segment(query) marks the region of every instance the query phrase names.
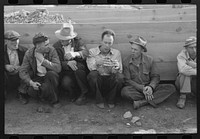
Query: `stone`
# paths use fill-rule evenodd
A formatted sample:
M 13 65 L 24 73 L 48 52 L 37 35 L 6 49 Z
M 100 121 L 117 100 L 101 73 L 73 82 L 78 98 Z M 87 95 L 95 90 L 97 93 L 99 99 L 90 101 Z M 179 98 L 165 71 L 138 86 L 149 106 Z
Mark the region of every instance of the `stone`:
M 139 122 L 139 121 L 135 123 L 137 126 L 141 126 L 142 125 L 141 122 Z
M 127 126 L 130 126 L 130 123 L 126 123 Z
M 139 119 L 140 121 L 140 118 L 136 116 L 132 117 L 132 118 L 131 122 L 134 123 L 138 121 Z
M 129 111 L 127 111 L 123 116 L 125 119 L 130 118 L 132 117 L 132 113 Z

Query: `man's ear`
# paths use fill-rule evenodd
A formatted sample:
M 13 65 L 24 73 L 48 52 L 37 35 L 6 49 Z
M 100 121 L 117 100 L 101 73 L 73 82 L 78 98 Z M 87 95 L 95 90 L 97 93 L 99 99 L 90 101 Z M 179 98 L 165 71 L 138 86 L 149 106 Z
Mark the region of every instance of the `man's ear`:
M 4 42 L 7 46 L 8 40 L 7 39 L 4 39 Z

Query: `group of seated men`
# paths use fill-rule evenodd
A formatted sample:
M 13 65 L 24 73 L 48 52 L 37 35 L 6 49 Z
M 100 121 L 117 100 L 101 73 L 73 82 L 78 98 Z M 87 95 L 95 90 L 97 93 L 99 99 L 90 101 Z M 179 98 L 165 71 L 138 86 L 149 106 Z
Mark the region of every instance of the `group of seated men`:
M 191 37 L 187 39 L 183 48 L 184 48 L 177 56 L 178 75 L 175 83 L 176 87 L 172 84 L 159 84 L 160 79 L 154 59 L 150 56 L 146 54 L 147 50 L 147 42 L 143 37 L 139 36 L 130 39 L 129 41 L 132 53 L 122 60 L 120 51 L 116 49 L 112 48 L 115 38 L 115 32 L 109 29 L 104 30 L 101 36 L 101 43 L 96 47 L 88 49 L 83 41 L 74 30 L 73 25 L 69 23 L 64 23 L 61 28 L 55 32 L 55 35 L 59 40 L 51 46 L 49 44 L 49 38 L 45 34 L 40 32 L 35 34 L 32 41 L 34 47 L 30 48 L 25 52 L 19 44 L 20 34 L 15 31 L 11 30 L 6 31 L 4 35 L 5 43 L 4 53 L 5 65 L 5 92 L 12 86 L 11 88 L 16 87 L 17 89 L 19 99 L 22 104 L 28 104 L 28 97 L 33 97 L 43 102 L 46 102 L 55 108 L 60 107 L 58 92 L 68 92 L 70 95 L 73 102 L 78 105 L 84 105 L 87 101 L 87 94 L 90 92 L 95 94 L 96 106 L 101 109 L 105 108 L 105 102 L 107 102 L 109 108 L 114 108 L 117 94 L 121 94 L 122 97 L 129 99 L 132 102 L 134 110 L 147 104 L 149 104 L 155 107 L 166 99 L 177 90 L 181 93 L 176 106 L 184 109 L 186 100 L 186 95 L 190 93 L 196 93 L 196 37 Z

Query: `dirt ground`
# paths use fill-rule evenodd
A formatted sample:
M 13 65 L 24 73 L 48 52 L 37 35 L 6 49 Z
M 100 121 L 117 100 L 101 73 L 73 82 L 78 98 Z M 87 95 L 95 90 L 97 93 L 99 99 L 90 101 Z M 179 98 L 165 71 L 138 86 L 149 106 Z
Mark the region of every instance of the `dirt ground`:
M 10 92 L 7 96 L 5 103 L 5 134 L 94 134 L 123 134 L 130 133 L 128 134 L 143 133 L 197 133 L 197 113 L 196 102 L 195 98 L 191 96 L 188 98 L 186 108 L 182 110 L 177 108 L 175 105 L 177 100 L 178 95 L 177 93 L 173 94 L 170 98 L 161 104 L 160 104 L 158 108 L 154 108 L 148 105 L 141 108 L 137 110 L 133 110 L 131 103 L 126 102 L 126 100 L 121 100 L 119 97 L 115 109 L 109 109 L 107 106 L 106 109 L 100 109 L 95 106 L 93 99 L 89 99 L 89 101 L 86 105 L 78 106 L 71 102 L 65 97 L 67 96 L 62 96 L 60 100 L 63 106 L 59 109 L 53 109 L 51 113 L 39 113 L 35 110 L 39 105 L 36 100 L 30 99 L 28 105 L 23 105 L 16 99 L 16 95 Z M 123 116 L 126 111 L 131 111 L 133 116 L 138 116 L 140 119 L 141 125 L 138 125 L 131 123 L 131 119 L 124 119 Z M 129 123 L 130 125 L 126 124 Z

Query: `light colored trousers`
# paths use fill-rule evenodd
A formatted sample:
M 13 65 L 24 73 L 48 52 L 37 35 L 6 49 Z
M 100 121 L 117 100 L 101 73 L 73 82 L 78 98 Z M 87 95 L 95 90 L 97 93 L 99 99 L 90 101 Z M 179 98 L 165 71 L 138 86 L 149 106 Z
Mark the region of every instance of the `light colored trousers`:
M 178 73 L 180 74 L 178 75 L 176 80 L 175 83 L 177 90 L 181 92 L 179 93 L 192 93 L 190 92 L 196 93 L 196 76 L 187 76 L 183 74 Z

